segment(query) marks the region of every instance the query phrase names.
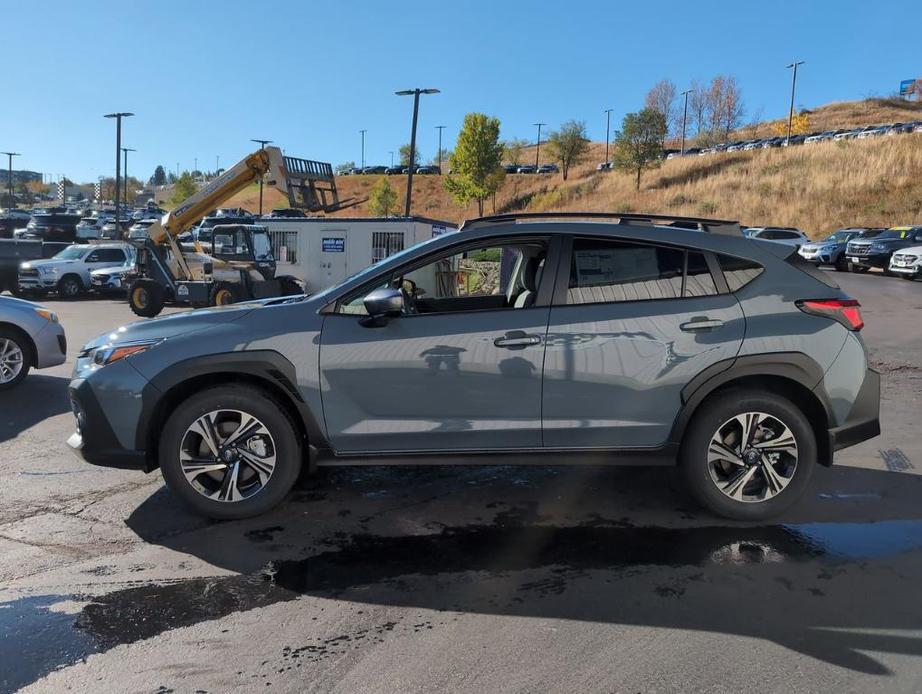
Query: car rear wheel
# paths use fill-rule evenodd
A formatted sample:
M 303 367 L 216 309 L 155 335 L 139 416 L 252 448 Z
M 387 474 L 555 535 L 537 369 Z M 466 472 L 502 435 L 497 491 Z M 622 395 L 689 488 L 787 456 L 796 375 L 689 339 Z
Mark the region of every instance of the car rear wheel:
M 19 384 L 27 375 L 32 365 L 32 355 L 29 343 L 21 333 L 11 328 L 0 327 L 0 391 L 12 388 Z
M 297 480 L 301 467 L 301 444 L 297 429 L 281 404 L 266 392 L 250 386 L 222 386 L 198 393 L 183 403 L 167 421 L 160 444 L 159 457 L 161 472 L 168 487 L 177 494 L 198 514 L 217 519 L 237 519 L 255 516 L 266 512 L 282 501 Z
M 690 491 L 701 504 L 718 515 L 738 520 L 758 521 L 777 515 L 792 505 L 805 491 L 817 458 L 815 437 L 807 418 L 791 401 L 769 392 L 729 390 L 703 405 L 690 424 L 683 448 L 681 465 Z

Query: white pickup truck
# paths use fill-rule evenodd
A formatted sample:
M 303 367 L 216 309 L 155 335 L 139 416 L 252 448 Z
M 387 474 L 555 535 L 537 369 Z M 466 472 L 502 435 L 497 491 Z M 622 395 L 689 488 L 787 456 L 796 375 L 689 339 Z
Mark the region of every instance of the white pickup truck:
M 104 244 L 77 244 L 69 246 L 53 257 L 45 260 L 28 261 L 20 264 L 18 281 L 20 292 L 41 292 L 56 291 L 63 298 L 74 298 L 91 288 L 91 271 L 102 268 L 123 266 L 135 257 L 135 248 L 128 243 L 108 243 Z

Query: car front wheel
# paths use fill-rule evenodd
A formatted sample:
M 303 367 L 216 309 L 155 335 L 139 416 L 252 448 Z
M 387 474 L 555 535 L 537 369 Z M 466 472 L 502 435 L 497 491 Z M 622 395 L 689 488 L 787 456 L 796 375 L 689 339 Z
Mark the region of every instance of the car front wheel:
M 248 386 L 222 386 L 197 393 L 180 405 L 166 423 L 159 450 L 161 472 L 168 487 L 177 494 L 198 514 L 217 519 L 237 519 L 255 516 L 266 512 L 281 502 L 295 483 L 301 468 L 301 445 L 297 429 L 281 404 L 262 390 Z
M 815 437 L 807 418 L 791 401 L 769 392 L 729 390 L 703 405 L 690 424 L 683 448 L 681 466 L 690 491 L 701 504 L 718 515 L 737 520 L 759 521 L 775 516 L 790 507 L 805 491 L 817 458 Z
M 0 326 L 0 390 L 10 389 L 19 384 L 27 375 L 31 366 L 31 351 L 28 343 L 18 331 Z

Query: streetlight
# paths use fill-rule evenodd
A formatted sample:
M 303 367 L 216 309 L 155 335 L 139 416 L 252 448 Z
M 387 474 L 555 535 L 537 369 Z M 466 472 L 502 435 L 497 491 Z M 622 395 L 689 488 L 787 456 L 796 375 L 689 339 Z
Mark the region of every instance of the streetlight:
M 8 211 L 16 206 L 13 194 L 12 162 L 12 157 L 21 155 L 19 153 L 11 152 L 3 152 L 4 155 L 8 156 L 8 192 L 9 198 L 7 207 Z
M 364 170 L 365 166 L 365 135 L 367 131 L 365 128 L 359 131 L 361 135 L 361 169 Z
M 104 117 L 116 119 L 117 126 L 116 133 L 116 168 L 115 191 L 115 218 L 116 234 L 119 239 L 123 238 L 120 222 L 120 171 L 122 154 L 121 149 L 121 129 L 122 119 L 135 115 L 129 112 L 117 112 L 104 115 Z
M 607 109 L 603 111 L 606 115 L 606 146 L 605 163 L 607 164 L 609 161 L 609 154 L 610 132 L 610 115 L 613 109 Z
M 405 217 L 409 217 L 411 212 L 412 184 L 415 166 L 415 148 L 418 114 L 419 100 L 420 94 L 434 94 L 439 93 L 439 90 L 434 88 L 426 88 L 424 89 L 416 88 L 409 90 L 403 90 L 395 92 L 396 95 L 407 96 L 414 95 L 414 103 L 410 144 L 408 176 L 405 209 Z
M 392 169 L 394 165 L 394 153 L 393 151 L 389 151 L 390 159 L 390 165 Z
M 260 177 L 259 182 L 259 216 L 261 217 L 263 213 L 263 177 Z M 251 139 L 252 142 L 261 144 L 261 150 L 264 149 L 265 145 L 271 143 L 271 140 Z
M 789 115 L 788 130 L 785 145 L 789 145 L 790 138 L 792 133 L 792 123 L 795 93 L 797 70 L 798 66 L 804 64 L 806 61 L 795 61 L 785 67 L 788 69 L 793 69 L 792 76 L 792 83 Z
M 435 127 L 439 130 L 438 152 L 437 150 L 438 164 L 438 172 L 441 176 L 442 152 L 442 132 L 446 126 L 440 125 Z
M 537 126 L 537 134 L 536 155 L 535 166 L 537 170 L 539 164 L 540 142 L 541 128 L 547 124 L 545 123 L 535 123 L 534 126 Z
M 137 150 L 130 148 L 122 148 L 124 155 L 124 177 L 125 181 L 124 188 L 124 198 L 126 205 L 128 202 L 128 152 L 133 152 Z
M 694 90 L 686 90 L 679 95 L 684 96 L 684 101 L 683 120 L 681 144 L 681 156 L 684 156 L 685 152 L 686 127 L 687 119 L 688 94 Z

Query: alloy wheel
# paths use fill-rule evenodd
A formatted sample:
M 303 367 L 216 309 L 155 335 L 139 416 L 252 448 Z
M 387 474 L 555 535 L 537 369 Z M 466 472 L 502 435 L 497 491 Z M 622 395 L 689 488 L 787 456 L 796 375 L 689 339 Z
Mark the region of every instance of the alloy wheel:
M 0 384 L 4 384 L 9 383 L 16 379 L 21 372 L 23 367 L 24 357 L 22 350 L 16 342 L 7 338 L 0 338 Z
M 277 452 L 275 442 L 268 428 L 258 418 L 240 410 L 221 409 L 209 412 L 196 419 L 187 429 L 181 440 L 179 453 L 181 470 L 186 480 L 198 493 L 211 500 L 222 502 L 237 502 L 252 497 L 264 488 L 274 472 Z
M 763 502 L 774 498 L 786 488 L 794 478 L 798 461 L 798 450 L 796 438 L 790 428 L 777 417 L 762 412 L 748 412 L 734 416 L 719 427 L 710 440 L 707 454 L 708 470 L 712 481 L 723 494 L 737 502 L 754 503 Z

